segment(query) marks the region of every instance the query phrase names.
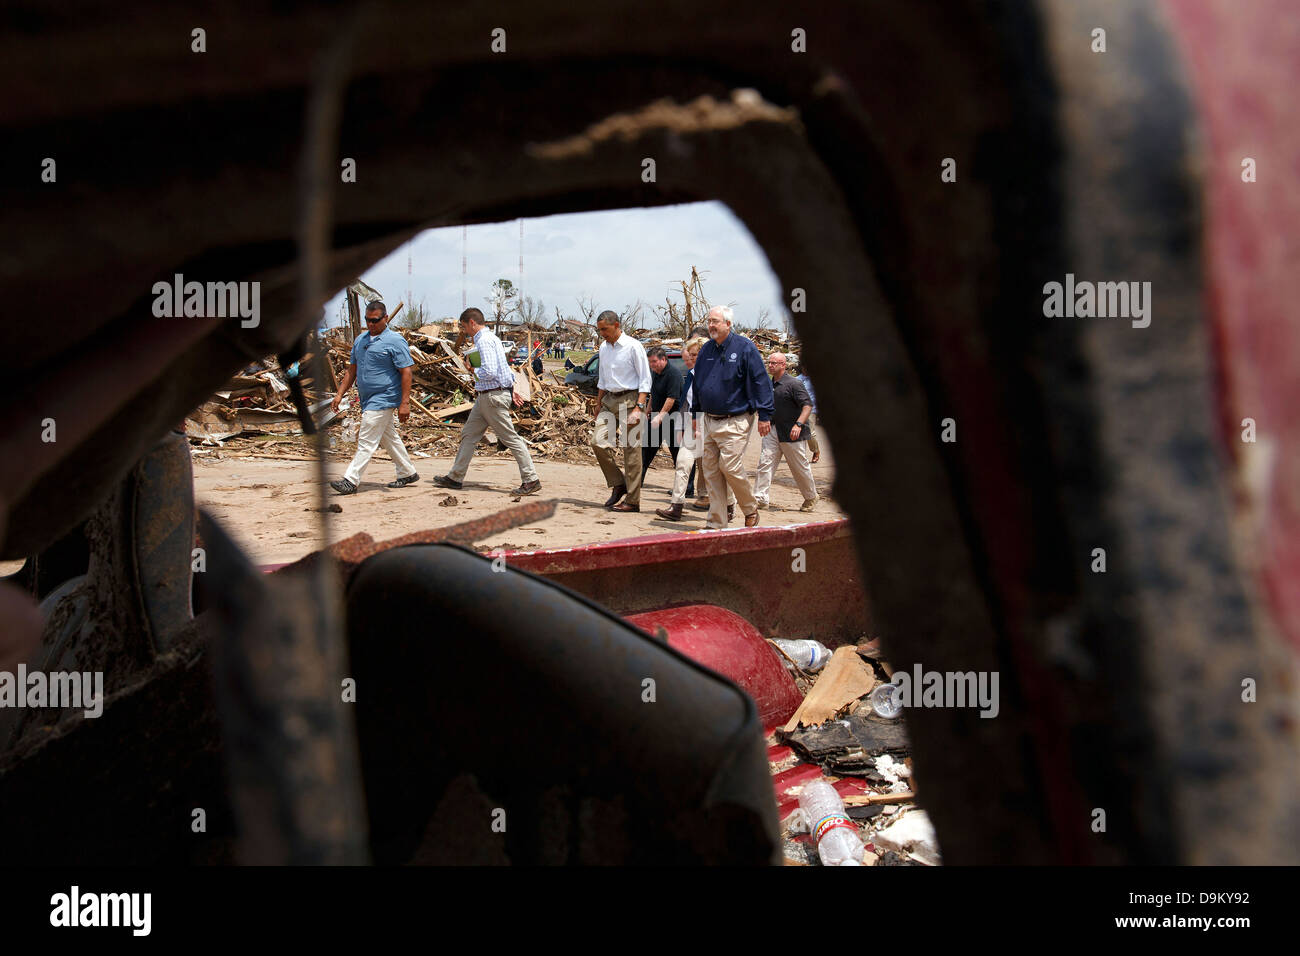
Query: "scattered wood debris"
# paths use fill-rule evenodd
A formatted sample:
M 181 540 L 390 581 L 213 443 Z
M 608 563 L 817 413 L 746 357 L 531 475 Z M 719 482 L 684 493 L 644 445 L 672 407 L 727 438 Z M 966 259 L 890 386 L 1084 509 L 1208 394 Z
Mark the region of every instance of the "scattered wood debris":
M 253 456 L 311 460 L 314 446 L 304 435 L 289 392 L 287 373 L 272 356 L 246 368 L 185 418 L 185 429 L 197 456 L 221 457 L 215 449 Z M 455 454 L 463 424 L 474 403 L 474 379 L 468 366 L 439 326 L 427 325 L 418 330 L 393 329 L 406 340 L 414 363 L 412 370 L 411 419 L 401 427 L 405 446 L 416 457 L 449 457 Z M 515 426 L 535 457 L 581 462 L 594 459 L 589 443 L 596 410 L 594 400 L 551 376 L 537 376 L 527 364 L 515 370 L 516 390 L 525 402 L 514 410 Z M 305 395 L 319 424 L 328 430 L 327 455 L 344 460 L 354 453 L 361 410 L 354 392 L 336 417 L 330 410 L 333 395 L 349 364 L 351 348 L 350 328 L 335 328 L 312 337 L 308 347 L 324 353 L 328 381 L 322 389 L 311 379 L 312 355 L 299 363 Z M 500 454 L 509 454 L 489 431 L 484 440 Z
M 792 731 L 800 725 L 809 726 L 820 725 L 851 705 L 874 688 L 877 682 L 873 671 L 858 655 L 854 647 L 847 646 L 835 649 L 831 659 L 800 707 L 784 726 L 784 731 Z

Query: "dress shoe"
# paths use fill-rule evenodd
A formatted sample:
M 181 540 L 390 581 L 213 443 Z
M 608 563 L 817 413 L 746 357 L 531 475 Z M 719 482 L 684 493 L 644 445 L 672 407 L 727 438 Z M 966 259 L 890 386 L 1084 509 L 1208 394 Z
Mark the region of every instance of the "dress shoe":
M 535 494 L 539 492 L 541 487 L 541 483 L 539 479 L 534 480 L 522 483 L 519 487 L 513 490 L 511 494 L 515 496 L 523 496 Z
M 683 505 L 680 503 L 670 505 L 668 509 L 656 509 L 656 514 L 665 519 L 679 522 L 682 518 Z
M 744 523 L 746 528 L 758 526 L 759 521 L 759 516 L 757 510 L 753 514 L 745 516 L 745 520 Z
M 604 504 L 605 509 L 612 509 L 627 493 L 627 489 L 625 485 L 619 485 L 611 490 L 611 495 Z
M 435 485 L 439 487 L 454 489 L 459 490 L 463 487 L 463 482 L 454 480 L 447 476 L 435 476 L 432 480 Z
M 631 505 L 624 503 L 618 503 L 609 510 L 616 512 L 623 513 L 639 512 L 640 510 L 639 505 Z

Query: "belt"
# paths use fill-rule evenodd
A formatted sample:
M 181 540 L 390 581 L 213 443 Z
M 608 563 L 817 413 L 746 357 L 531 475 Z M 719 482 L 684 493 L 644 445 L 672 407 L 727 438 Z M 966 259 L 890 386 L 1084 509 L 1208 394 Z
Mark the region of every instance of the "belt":
M 725 414 L 719 414 L 705 413 L 707 418 L 714 420 L 724 420 L 741 416 L 747 416 L 754 413 L 748 409 L 747 411 Z
M 634 389 L 628 389 L 613 391 L 615 390 L 606 390 L 605 394 L 610 396 L 621 395 L 632 393 L 637 393 L 638 389 L 632 388 Z
M 477 390 L 479 394 L 490 392 L 513 389 L 512 384 L 507 386 L 503 386 L 487 389 L 483 389 Z

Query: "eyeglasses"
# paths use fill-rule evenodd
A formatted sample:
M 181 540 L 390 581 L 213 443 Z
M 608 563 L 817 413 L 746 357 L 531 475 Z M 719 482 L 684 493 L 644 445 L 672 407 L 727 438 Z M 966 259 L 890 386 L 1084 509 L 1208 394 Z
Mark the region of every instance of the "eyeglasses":
M 384 316 L 380 316 L 374 317 L 366 316 L 364 320 L 368 323 L 376 323 L 382 321 L 384 318 Z

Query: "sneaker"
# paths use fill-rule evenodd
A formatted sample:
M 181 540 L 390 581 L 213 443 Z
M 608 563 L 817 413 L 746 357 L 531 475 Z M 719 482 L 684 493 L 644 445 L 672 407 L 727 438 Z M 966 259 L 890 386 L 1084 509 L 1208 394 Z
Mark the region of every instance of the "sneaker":
M 341 478 L 330 482 L 330 486 L 340 495 L 349 495 L 357 492 L 358 487 L 346 478 Z
M 800 508 L 800 512 L 808 513 L 813 511 L 816 504 L 819 500 L 819 498 L 805 500 Z
M 432 480 L 435 485 L 439 487 L 448 488 L 459 490 L 463 487 L 463 483 L 455 480 L 447 476 L 435 476 Z
M 522 496 L 535 494 L 539 492 L 541 487 L 541 483 L 539 479 L 533 479 L 535 480 L 524 482 L 510 493 L 515 496 Z
M 395 480 L 386 485 L 390 488 L 400 488 L 419 480 L 419 474 L 414 472 L 412 474 Z

